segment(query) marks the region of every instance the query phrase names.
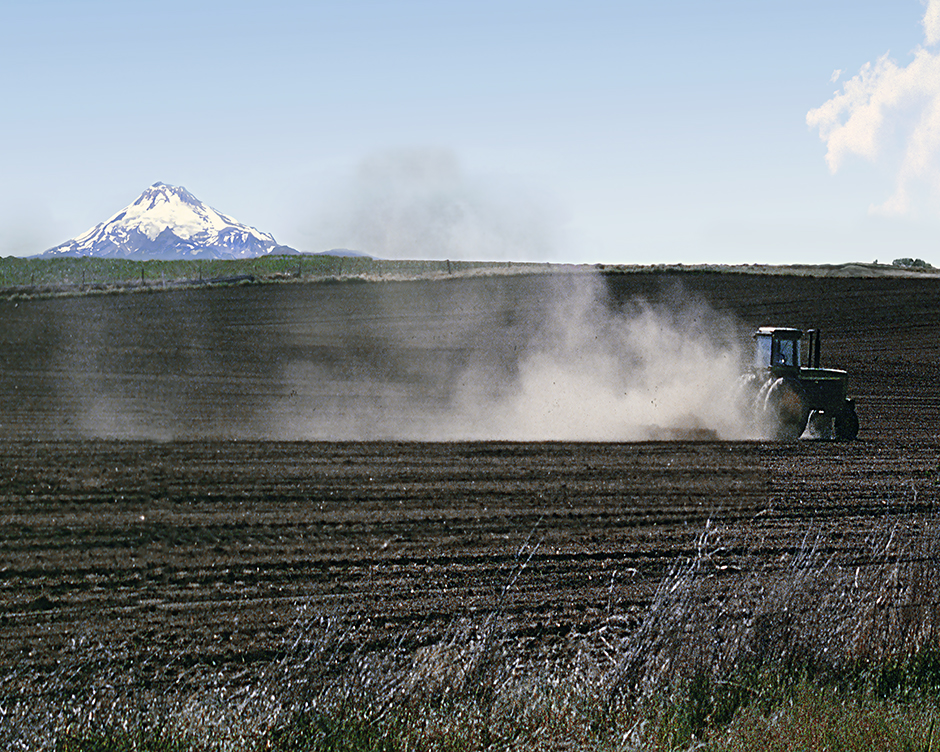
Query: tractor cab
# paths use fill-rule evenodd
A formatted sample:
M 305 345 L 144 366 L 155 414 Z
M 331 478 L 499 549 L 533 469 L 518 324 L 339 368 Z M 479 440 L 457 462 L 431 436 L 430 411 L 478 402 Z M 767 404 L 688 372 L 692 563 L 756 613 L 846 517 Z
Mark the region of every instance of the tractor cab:
M 756 344 L 753 367 L 760 369 L 788 370 L 792 369 L 798 372 L 800 367 L 800 342 L 803 333 L 800 329 L 771 327 L 761 327 L 754 335 Z

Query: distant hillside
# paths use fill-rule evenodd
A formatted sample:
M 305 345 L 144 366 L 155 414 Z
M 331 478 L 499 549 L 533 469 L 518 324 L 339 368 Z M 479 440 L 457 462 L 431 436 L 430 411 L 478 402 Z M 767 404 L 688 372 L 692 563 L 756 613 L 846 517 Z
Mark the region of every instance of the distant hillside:
M 547 264 L 532 264 L 406 260 L 380 260 L 358 255 L 307 254 L 285 255 L 273 253 L 262 257 L 235 259 L 198 259 L 146 260 L 65 256 L 24 258 L 18 257 L 0 258 L 0 295 L 69 295 L 87 292 L 170 288 L 195 285 L 330 280 L 360 280 L 438 278 L 464 274 L 498 274 L 561 269 Z
M 237 259 L 185 259 L 140 261 L 132 259 L 61 256 L 24 258 L 16 257 L 0 258 L 0 296 L 72 295 L 93 292 L 178 288 L 183 286 L 310 281 L 386 281 L 528 274 L 656 275 L 661 274 L 795 276 L 818 277 L 912 277 L 940 279 L 940 270 L 900 268 L 892 265 L 865 264 L 772 266 L 764 265 L 723 266 L 719 265 L 577 265 L 519 262 L 475 262 L 440 260 L 391 260 L 336 253 L 283 255 L 275 253 L 260 257 Z

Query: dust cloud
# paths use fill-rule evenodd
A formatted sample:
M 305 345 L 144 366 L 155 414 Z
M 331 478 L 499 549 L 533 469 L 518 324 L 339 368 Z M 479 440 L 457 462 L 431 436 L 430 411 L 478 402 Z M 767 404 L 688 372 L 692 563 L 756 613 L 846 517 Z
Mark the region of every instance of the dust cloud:
M 499 274 L 410 281 L 283 284 L 9 302 L 0 302 L 8 333 L 0 345 L 5 368 L 0 374 L 0 436 L 42 438 L 348 440 L 572 440 L 621 441 L 750 438 L 748 424 L 736 407 L 735 390 L 742 368 L 736 324 L 679 291 L 650 300 L 612 295 L 602 274 L 577 273 Z
M 603 305 L 597 282 L 573 289 L 552 308 L 545 336 L 521 361 L 517 379 L 491 409 L 495 418 L 490 433 L 497 438 L 528 440 L 556 439 L 565 440 L 630 441 L 657 439 L 737 439 L 747 437 L 749 429 L 736 399 L 736 385 L 742 371 L 740 354 L 731 338 L 722 337 L 728 326 L 704 306 L 675 301 L 677 308 L 653 306 L 643 301 L 634 301 L 624 313 L 613 314 Z
M 383 365 L 387 380 L 347 381 L 345 399 L 319 394 L 321 410 L 282 416 L 272 432 L 281 437 L 303 439 L 391 439 L 429 441 L 480 440 L 560 441 L 726 440 L 750 438 L 752 431 L 735 393 L 743 369 L 737 327 L 701 303 L 690 302 L 679 292 L 657 305 L 632 299 L 619 311 L 610 303 L 602 277 L 590 275 L 553 279 L 534 293 L 539 304 L 528 310 L 528 326 L 515 327 L 502 299 L 473 300 L 466 317 L 455 318 L 474 328 L 474 343 L 457 363 L 446 348 L 434 351 L 431 363 L 412 362 L 406 378 L 395 378 L 397 368 L 387 360 Z M 291 394 L 310 394 L 310 383 L 323 383 L 322 377 L 299 363 L 291 378 Z M 385 310 L 384 316 L 398 317 L 402 312 Z M 484 318 L 479 311 L 498 313 Z

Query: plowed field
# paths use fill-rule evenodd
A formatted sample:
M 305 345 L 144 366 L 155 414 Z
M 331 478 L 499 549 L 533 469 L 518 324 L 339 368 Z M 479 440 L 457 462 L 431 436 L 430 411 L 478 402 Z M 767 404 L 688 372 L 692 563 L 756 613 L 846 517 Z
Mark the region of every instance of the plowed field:
M 459 621 L 481 624 L 495 613 L 523 655 L 557 655 L 586 634 L 630 632 L 672 562 L 693 552 L 707 525 L 715 574 L 732 586 L 743 577 L 778 577 L 809 534 L 846 566 L 866 565 L 866 537 L 892 517 L 906 525 L 935 511 L 939 479 L 940 283 L 936 278 L 864 279 L 711 274 L 610 276 L 611 304 L 671 298 L 676 284 L 743 328 L 769 324 L 824 328 L 824 362 L 850 371 L 862 428 L 857 442 L 796 441 L 548 442 L 282 441 L 268 436 L 270 413 L 289 415 L 293 404 L 288 373 L 320 374 L 315 390 L 350 412 L 367 395 L 381 405 L 410 383 L 424 401 L 444 400 L 452 373 L 472 356 L 493 373 L 514 370 L 517 346 L 540 327 L 546 277 L 512 277 L 412 283 L 374 284 L 249 286 L 231 289 L 0 302 L 0 421 L 0 674 L 52 675 L 81 653 L 126 662 L 145 683 L 197 682 L 210 673 L 248 682 L 282 652 L 305 619 L 341 617 L 359 649 L 438 642 Z M 95 439 L 96 398 L 108 419 Z M 138 436 L 144 425 L 156 426 L 160 435 Z

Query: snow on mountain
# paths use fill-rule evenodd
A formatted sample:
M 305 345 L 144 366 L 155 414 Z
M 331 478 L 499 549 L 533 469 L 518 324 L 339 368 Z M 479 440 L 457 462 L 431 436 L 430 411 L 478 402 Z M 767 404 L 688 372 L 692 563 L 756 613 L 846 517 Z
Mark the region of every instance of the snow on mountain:
M 143 192 L 133 203 L 102 223 L 82 234 L 43 253 L 42 257 L 75 256 L 118 257 L 140 259 L 206 258 L 243 258 L 279 253 L 298 253 L 292 249 L 278 245 L 273 236 L 238 222 L 201 202 L 184 188 L 158 182 Z

